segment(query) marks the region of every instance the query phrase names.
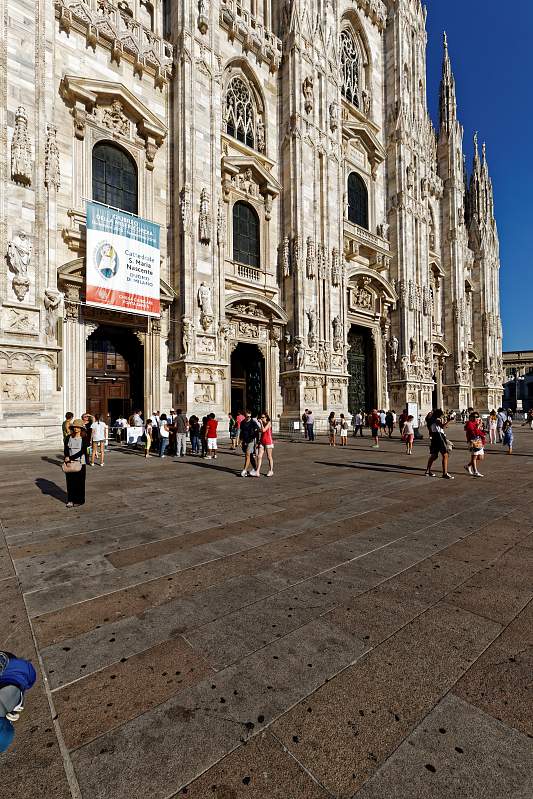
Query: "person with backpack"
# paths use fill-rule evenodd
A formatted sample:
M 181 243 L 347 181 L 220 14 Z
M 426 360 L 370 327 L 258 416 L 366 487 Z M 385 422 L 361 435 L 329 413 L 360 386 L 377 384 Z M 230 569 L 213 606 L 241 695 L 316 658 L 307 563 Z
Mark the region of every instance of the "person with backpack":
M 31 689 L 36 680 L 36 672 L 31 662 L 6 651 L 0 651 L 0 752 L 6 752 L 14 739 L 14 730 L 13 723 L 17 721 L 24 708 L 24 697 L 26 692 Z
M 394 415 L 392 411 L 388 410 L 385 417 L 387 430 L 388 432 L 388 437 L 391 438 L 393 433 L 395 418 L 394 420 Z

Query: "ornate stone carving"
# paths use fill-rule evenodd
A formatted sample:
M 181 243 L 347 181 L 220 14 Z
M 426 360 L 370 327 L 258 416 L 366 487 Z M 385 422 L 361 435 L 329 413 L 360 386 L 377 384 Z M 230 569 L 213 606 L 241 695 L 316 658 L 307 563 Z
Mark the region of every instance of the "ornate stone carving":
M 283 241 L 282 248 L 282 271 L 284 277 L 289 277 L 291 273 L 290 246 L 290 241 L 288 236 L 286 236 Z
M 214 403 L 215 401 L 215 385 L 212 383 L 197 383 L 194 388 L 195 396 L 195 403 L 199 404 Z
M 203 329 L 206 332 L 212 323 L 213 319 L 212 294 L 211 287 L 204 282 L 202 282 L 198 290 L 198 304 L 200 308 L 200 322 Z
M 27 186 L 31 185 L 33 167 L 30 140 L 27 129 L 27 116 L 24 106 L 19 106 L 15 113 L 15 123 L 13 136 L 11 144 L 11 177 L 13 181 L 22 185 Z
M 308 279 L 314 279 L 315 275 L 315 246 L 313 241 L 310 235 L 307 239 L 306 271 Z
M 180 211 L 183 229 L 184 233 L 190 233 L 191 229 L 191 188 L 189 184 L 185 184 L 180 192 Z
M 30 374 L 2 374 L 2 399 L 7 402 L 35 402 L 39 400 L 39 376 Z
M 182 347 L 182 356 L 186 357 L 189 355 L 192 342 L 193 332 L 193 324 L 190 320 L 184 319 L 182 322 L 182 333 L 181 337 Z
M 390 226 L 387 222 L 383 222 L 379 224 L 378 223 L 376 232 L 378 236 L 388 241 L 389 235 Z
M 216 340 L 214 337 L 198 336 L 196 342 L 196 349 L 199 354 L 216 354 Z
M 423 313 L 426 317 L 430 312 L 431 301 L 430 294 L 430 290 L 428 286 L 424 286 L 422 293 L 422 307 Z
M 38 335 L 39 331 L 39 316 L 38 312 L 32 312 L 28 310 L 18 309 L 13 308 L 11 309 L 6 309 L 6 318 L 3 326 L 6 333 L 20 334 L 25 335 Z
M 32 243 L 25 233 L 21 230 L 8 245 L 7 254 L 9 269 L 14 275 L 12 282 L 12 288 L 18 300 L 22 302 L 30 287 L 30 282 L 28 276 L 28 269 L 31 263 L 32 249 Z
M 217 243 L 220 248 L 225 247 L 226 243 L 226 208 L 224 202 L 220 199 L 218 203 L 217 216 Z
M 256 323 L 240 320 L 237 327 L 238 333 L 239 334 L 248 338 L 257 339 L 259 338 L 259 327 Z
M 318 247 L 318 275 L 319 279 L 327 279 L 328 275 L 328 269 L 329 265 L 328 260 L 328 254 L 325 245 L 321 244 Z
M 308 334 L 308 338 L 309 346 L 313 348 L 316 344 L 317 336 L 317 328 L 318 316 L 316 308 L 309 308 L 306 312 L 309 327 Z
M 256 126 L 256 131 L 257 147 L 259 152 L 265 153 L 266 145 L 265 132 L 265 128 L 262 116 L 258 114 Z
M 248 169 L 233 176 L 231 182 L 234 188 L 248 196 L 259 198 L 259 187 L 253 177 L 253 173 L 251 169 Z
M 297 235 L 292 239 L 291 246 L 291 255 L 293 271 L 297 274 L 299 270 L 301 265 L 301 238 Z
M 342 349 L 343 343 L 343 337 L 344 335 L 342 323 L 340 318 L 338 315 L 332 319 L 333 341 L 333 347 L 336 352 L 338 352 Z
M 124 112 L 123 106 L 119 99 L 115 99 L 109 107 L 100 109 L 100 120 L 102 124 L 114 133 L 127 137 L 130 135 L 130 122 L 127 116 Z
M 47 338 L 51 339 L 55 338 L 56 332 L 56 324 L 60 306 L 63 296 L 57 289 L 46 289 L 44 295 L 44 306 L 46 311 L 45 334 Z
M 354 309 L 372 310 L 374 305 L 374 295 L 366 286 L 364 282 L 361 285 L 350 287 L 349 295 L 350 297 L 350 307 Z
M 57 190 L 60 186 L 60 171 L 59 150 L 56 139 L 57 129 L 53 124 L 47 124 L 47 139 L 45 149 L 45 185 L 49 191 L 52 189 Z
M 391 340 L 390 347 L 391 349 L 392 359 L 395 364 L 397 363 L 399 347 L 399 341 L 397 337 L 393 336 Z
M 311 76 L 307 76 L 303 82 L 302 87 L 304 98 L 304 108 L 306 113 L 309 114 L 313 110 L 314 104 L 314 96 L 313 79 Z
M 207 189 L 203 188 L 200 195 L 199 227 L 199 241 L 204 244 L 209 244 L 211 239 L 211 227 L 210 204 L 209 194 L 208 194 Z

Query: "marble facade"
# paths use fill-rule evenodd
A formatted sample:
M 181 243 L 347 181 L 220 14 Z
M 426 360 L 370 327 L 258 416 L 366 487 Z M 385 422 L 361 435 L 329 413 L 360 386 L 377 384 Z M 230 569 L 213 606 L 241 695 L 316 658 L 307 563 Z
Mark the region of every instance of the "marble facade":
M 200 414 L 209 409 L 223 417 L 232 402 L 232 355 L 240 345 L 252 345 L 262 365 L 262 398 L 276 425 L 289 430 L 307 406 L 321 423 L 331 410 L 348 412 L 354 330 L 364 335 L 366 393 L 377 406 L 399 408 L 416 401 L 423 413 L 435 402 L 448 408 L 499 406 L 502 377 L 498 239 L 485 148 L 478 149 L 467 181 L 451 64 L 445 42 L 438 133 L 429 119 L 426 99 L 425 12 L 419 0 L 99 0 L 1 0 L 0 251 L 0 441 L 55 440 L 64 411 L 84 412 L 87 403 L 85 361 L 87 338 L 104 324 L 130 330 L 143 346 L 144 410 L 167 409 L 174 403 Z M 132 157 L 137 171 L 138 213 L 162 226 L 161 319 L 154 320 L 90 308 L 84 304 L 85 200 L 92 197 L 92 150 L 101 141 L 114 143 Z M 236 210 L 245 206 L 257 226 L 257 251 L 249 261 L 238 256 Z M 358 206 L 351 205 L 351 176 L 358 176 Z

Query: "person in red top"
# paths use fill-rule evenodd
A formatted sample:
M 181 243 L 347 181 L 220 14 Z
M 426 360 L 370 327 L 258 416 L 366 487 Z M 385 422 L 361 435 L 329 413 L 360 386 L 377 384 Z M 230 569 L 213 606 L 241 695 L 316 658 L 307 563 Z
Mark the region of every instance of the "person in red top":
M 206 433 L 208 454 L 207 459 L 216 459 L 217 455 L 217 434 L 218 422 L 214 413 L 212 413 L 207 416 Z
M 246 418 L 242 411 L 243 410 L 238 410 L 235 419 L 237 435 L 236 439 L 237 447 L 240 443 L 240 428 L 241 424 L 245 419 Z
M 254 475 L 259 478 L 262 461 L 265 451 L 266 451 L 269 464 L 269 470 L 266 477 L 272 477 L 274 473 L 273 468 L 273 450 L 274 444 L 272 434 L 272 429 L 271 420 L 268 414 L 263 413 L 260 418 L 261 429 L 260 432 L 260 440 L 257 461 L 257 466 Z
M 469 444 L 470 456 L 470 462 L 464 467 L 467 472 L 474 477 L 484 477 L 478 470 L 478 463 L 484 458 L 485 435 L 479 413 L 473 412 L 469 414 L 469 419 L 464 426 L 467 443 Z
M 379 448 L 379 437 L 378 439 L 380 424 L 380 416 L 375 408 L 371 413 L 368 418 L 368 423 L 371 429 L 371 435 L 374 441 L 373 448 Z

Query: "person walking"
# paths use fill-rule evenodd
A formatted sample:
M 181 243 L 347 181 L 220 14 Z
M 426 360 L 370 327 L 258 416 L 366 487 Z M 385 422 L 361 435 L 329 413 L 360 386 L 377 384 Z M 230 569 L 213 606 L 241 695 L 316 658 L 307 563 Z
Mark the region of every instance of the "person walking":
M 210 459 L 217 459 L 217 436 L 218 422 L 214 413 L 212 413 L 207 416 L 206 433 L 208 453 L 207 458 Z
M 385 417 L 386 425 L 388 433 L 388 437 L 391 438 L 393 433 L 394 425 L 394 415 L 392 411 L 388 410 Z
M 335 417 L 335 412 L 332 411 L 328 418 L 328 427 L 329 445 L 335 448 L 336 444 L 336 437 L 337 423 Z
M 340 421 L 339 425 L 340 431 L 340 447 L 346 447 L 347 445 L 348 434 L 349 426 L 344 414 L 340 414 Z
M 104 467 L 105 446 L 108 441 L 108 426 L 101 418 L 100 414 L 95 414 L 94 421 L 91 425 L 91 459 L 90 464 L 93 468 L 95 461 L 95 457 L 100 457 L 100 466 Z
M 501 407 L 499 407 L 497 415 L 497 427 L 498 443 L 503 443 L 503 427 L 508 415 L 506 411 Z
M 200 455 L 200 424 L 199 417 L 193 414 L 189 419 L 189 430 L 191 447 L 191 451 L 193 455 Z
M 401 431 L 402 437 L 406 445 L 406 455 L 412 455 L 413 446 L 414 438 L 414 418 L 412 415 L 408 415 L 404 423 Z
M 189 427 L 189 421 L 185 413 L 179 408 L 174 419 L 174 426 L 176 442 L 176 459 L 186 455 L 187 447 L 187 435 Z
M 373 409 L 371 413 L 368 418 L 368 424 L 371 429 L 371 436 L 374 442 L 371 448 L 379 448 L 379 437 L 380 419 L 380 415 L 376 409 Z
M 228 415 L 228 425 L 230 440 L 230 449 L 235 452 L 236 446 L 236 441 L 238 434 L 238 430 L 235 419 L 230 411 Z
M 260 477 L 261 466 L 265 451 L 266 451 L 267 457 L 269 464 L 269 470 L 267 473 L 267 477 L 272 477 L 274 474 L 273 452 L 274 444 L 273 440 L 271 420 L 268 414 L 264 413 L 260 417 L 261 430 L 258 450 L 257 465 L 254 476 Z
M 256 445 L 259 429 L 256 423 L 252 418 L 251 412 L 248 409 L 245 413 L 245 418 L 240 427 L 240 438 L 242 450 L 245 457 L 244 469 L 240 472 L 242 477 L 247 477 L 249 474 L 255 477 L 256 468 L 255 453 Z
M 307 410 L 307 423 L 306 421 L 307 435 L 309 441 L 313 442 L 315 441 L 314 428 L 314 416 L 311 410 Z
M 235 419 L 237 431 L 236 444 L 236 446 L 239 446 L 240 440 L 240 427 L 242 422 L 244 421 L 245 417 L 241 409 L 240 411 L 240 408 L 237 412 Z
M 379 411 L 379 421 L 380 437 L 383 437 L 385 435 L 386 427 L 386 414 L 384 410 L 380 410 L 382 411 Z
M 149 457 L 152 444 L 153 436 L 153 425 L 151 417 L 150 418 L 147 414 L 147 418 L 144 429 L 145 441 L 145 460 Z
M 85 501 L 85 490 L 86 474 L 87 452 L 89 439 L 83 419 L 74 419 L 71 425 L 71 432 L 64 444 L 64 462 L 62 467 L 66 477 L 67 495 L 66 508 L 84 505 Z
M 502 442 L 504 446 L 507 446 L 509 455 L 512 455 L 513 451 L 513 443 L 514 439 L 512 425 L 512 420 L 508 419 L 505 423 L 503 430 L 503 440 Z
M 442 409 L 437 409 L 433 412 L 430 427 L 431 440 L 430 438 L 430 454 L 424 476 L 431 477 L 437 476 L 431 470 L 431 466 L 438 458 L 440 453 L 442 459 L 442 475 L 443 479 L 453 480 L 455 478 L 448 473 L 449 450 L 450 446 L 444 432 L 445 424 L 443 420 L 444 415 Z
M 497 423 L 498 419 L 496 411 L 493 409 L 489 415 L 489 421 L 488 419 L 489 427 L 489 438 L 490 444 L 496 444 L 497 427 Z
M 463 467 L 473 477 L 482 477 L 485 476 L 478 471 L 478 463 L 484 458 L 485 434 L 481 426 L 481 420 L 479 414 L 475 412 L 470 412 L 469 418 L 464 427 L 467 442 L 469 447 L 470 455 L 470 462 Z
M 353 435 L 355 438 L 359 432 L 360 437 L 363 437 L 363 415 L 360 409 L 356 413 L 353 418 Z
M 168 423 L 167 415 L 164 412 L 160 417 L 159 433 L 160 435 L 159 456 L 161 459 L 166 457 L 166 451 L 168 447 L 169 443 L 170 427 Z

